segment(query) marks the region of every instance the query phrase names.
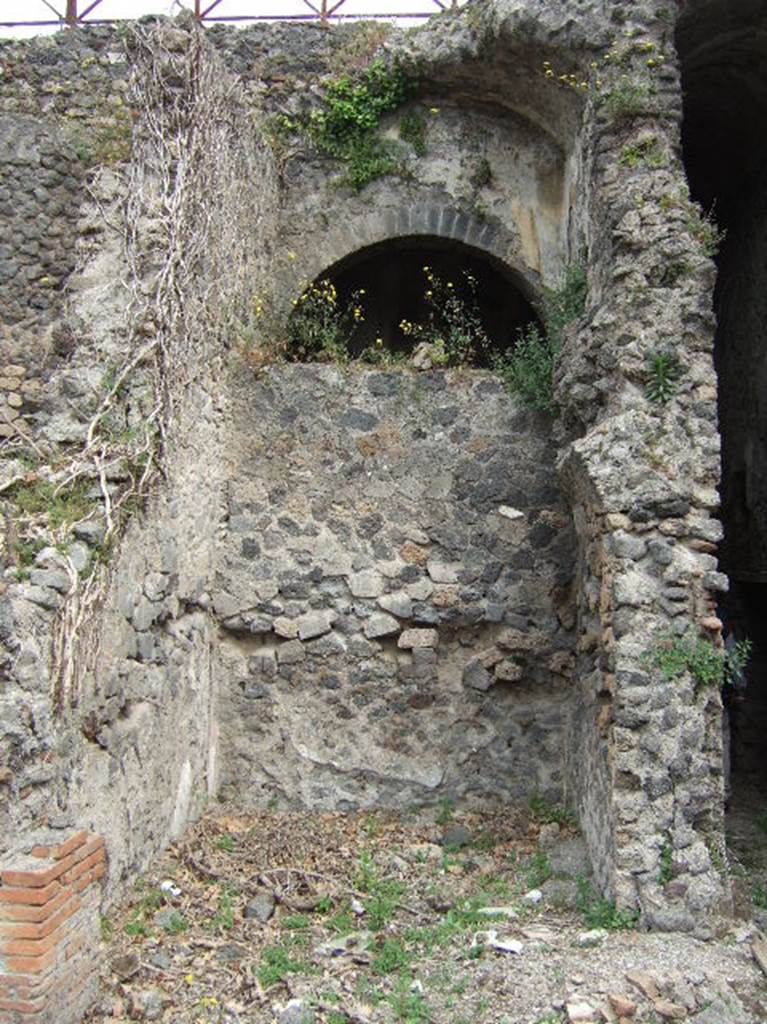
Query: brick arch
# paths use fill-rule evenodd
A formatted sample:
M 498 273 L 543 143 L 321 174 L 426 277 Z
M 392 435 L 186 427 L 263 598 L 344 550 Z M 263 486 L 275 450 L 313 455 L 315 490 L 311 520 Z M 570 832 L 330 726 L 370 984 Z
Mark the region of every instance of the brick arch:
M 520 247 L 517 237 L 498 221 L 478 217 L 449 203 L 421 203 L 378 212 L 372 211 L 332 229 L 323 239 L 321 247 L 304 255 L 299 268 L 303 282 L 314 280 L 359 252 L 382 243 L 421 237 L 462 243 L 500 266 L 534 307 L 539 307 L 542 295 L 542 283 L 539 273 L 525 264 L 519 253 Z

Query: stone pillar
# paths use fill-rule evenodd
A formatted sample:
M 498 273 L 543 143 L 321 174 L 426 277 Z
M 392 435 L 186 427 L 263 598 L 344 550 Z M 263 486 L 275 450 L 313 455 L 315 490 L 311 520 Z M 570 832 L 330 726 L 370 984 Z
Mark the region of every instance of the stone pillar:
M 104 839 L 79 830 L 63 842 L 49 835 L 35 837 L 24 852 L 0 862 L 0 1024 L 77 1024 L 95 999 L 98 983 L 100 880 L 107 870 Z

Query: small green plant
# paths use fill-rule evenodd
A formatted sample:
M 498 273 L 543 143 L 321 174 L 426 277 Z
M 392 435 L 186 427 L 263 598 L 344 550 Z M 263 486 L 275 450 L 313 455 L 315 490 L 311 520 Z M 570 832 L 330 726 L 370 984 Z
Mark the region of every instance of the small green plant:
M 124 925 L 123 930 L 126 935 L 132 938 L 139 938 L 141 939 L 149 937 L 152 933 L 152 929 L 147 923 L 140 912 L 136 912 Z
M 757 882 L 752 889 L 752 901 L 755 906 L 763 910 L 767 910 L 767 890 L 763 884 Z
M 648 83 L 633 79 L 624 73 L 619 79 L 615 86 L 603 96 L 602 105 L 609 123 L 615 127 L 622 125 L 641 116 L 654 112 L 655 105 L 652 99 L 651 87 Z
M 234 911 L 232 899 L 230 892 L 224 889 L 219 896 L 216 912 L 211 921 L 210 926 L 213 931 L 217 933 L 224 933 L 230 931 L 234 925 Z
M 45 516 L 52 531 L 84 519 L 93 508 L 94 500 L 88 497 L 90 486 L 88 482 L 81 480 L 68 487 L 59 487 L 50 482 L 41 480 L 29 485 L 21 486 L 13 492 L 12 499 L 21 514 L 27 516 Z
M 412 961 L 413 957 L 401 940 L 397 939 L 386 939 L 378 951 L 371 960 L 371 968 L 375 973 L 385 975 L 399 972 L 409 966 Z
M 536 821 L 541 824 L 558 824 L 562 826 L 574 827 L 577 822 L 573 811 L 558 804 L 553 804 L 537 794 L 530 799 L 529 805 L 531 813 Z
M 647 136 L 635 142 L 625 145 L 622 149 L 619 157 L 621 164 L 631 169 L 635 169 L 639 167 L 647 167 L 651 169 L 658 169 L 666 166 L 667 158 L 656 136 Z
M 326 927 L 331 931 L 343 936 L 349 934 L 355 930 L 356 924 L 355 919 L 352 913 L 349 909 L 344 909 L 339 911 L 324 922 Z
M 426 120 L 418 111 L 410 110 L 403 114 L 400 122 L 399 133 L 401 139 L 412 147 L 415 154 L 420 157 L 424 156 L 427 151 L 425 139 Z
M 176 935 L 184 933 L 188 928 L 188 923 L 181 913 L 177 911 L 173 911 L 168 918 L 163 924 L 162 929 L 168 934 Z
M 659 866 L 658 881 L 660 885 L 665 887 L 673 878 L 673 849 L 670 840 L 666 838 L 661 847 L 659 861 Z
M 427 1002 L 421 993 L 412 989 L 412 982 L 408 973 L 404 973 L 398 980 L 392 993 L 385 997 L 392 1010 L 396 1020 L 404 1024 L 429 1024 L 430 1014 Z
M 726 236 L 726 231 L 720 228 L 716 222 L 713 210 L 705 213 L 695 204 L 690 202 L 687 207 L 687 211 L 685 219 L 685 227 L 692 236 L 700 245 L 703 252 L 707 257 L 712 258 L 716 256 Z
M 458 366 L 475 363 L 488 356 L 491 346 L 490 340 L 484 329 L 477 296 L 477 281 L 470 272 L 464 272 L 460 281 L 443 280 L 427 265 L 422 268 L 427 283 L 423 294 L 428 310 L 426 323 L 416 323 L 406 320 L 400 322 L 400 331 L 415 343 L 428 343 L 436 350 L 432 362 L 437 365 Z
M 330 912 L 333 907 L 333 901 L 331 897 L 326 895 L 320 898 L 315 909 L 317 913 L 322 915 Z
M 645 388 L 648 399 L 657 404 L 666 404 L 675 395 L 682 372 L 681 364 L 678 358 L 673 352 L 665 351 L 657 351 L 649 354 L 647 362 L 647 377 Z
M 370 893 L 376 884 L 378 879 L 378 874 L 371 855 L 367 849 L 360 852 L 355 880 L 356 888 L 363 893 Z
M 525 878 L 525 883 L 527 888 L 537 888 L 544 884 L 552 875 L 552 870 L 545 852 L 541 850 L 536 850 L 529 856 L 523 864 L 522 868 Z
M 308 916 L 304 914 L 296 914 L 294 915 L 289 915 L 283 918 L 280 923 L 282 928 L 289 930 L 306 930 L 310 925 L 310 920 Z
M 234 852 L 235 844 L 233 837 L 227 834 L 223 834 L 218 836 L 214 844 L 217 849 L 223 852 L 230 853 Z
M 477 192 L 491 184 L 492 180 L 492 168 L 489 161 L 486 157 L 482 157 L 477 163 L 469 179 L 472 189 Z
M 293 310 L 288 322 L 288 338 L 285 357 L 297 361 L 313 360 L 346 363 L 349 358 L 348 346 L 356 326 L 364 321 L 364 313 L 361 302 L 365 290 L 355 291 L 347 303 L 340 303 L 335 285 L 327 279 L 321 279 L 307 287 L 295 302 Z
M 715 647 L 712 641 L 689 632 L 682 636 L 667 636 L 645 656 L 645 661 L 660 672 L 665 679 L 671 682 L 688 672 L 697 686 L 706 687 L 731 684 L 742 672 L 748 661 L 752 648 L 751 640 L 742 640 L 725 649 Z
M 256 973 L 259 982 L 263 988 L 267 989 L 285 980 L 292 973 L 301 973 L 305 967 L 303 961 L 292 959 L 290 946 L 283 944 L 265 947 L 262 953 Z
M 515 346 L 503 356 L 496 357 L 495 367 L 509 390 L 518 395 L 525 405 L 537 411 L 552 414 L 556 409 L 553 392 L 553 373 L 558 351 L 537 325 L 532 324 L 519 332 Z
M 579 911 L 583 915 L 584 922 L 589 929 L 622 930 L 630 930 L 637 926 L 639 918 L 639 911 L 618 909 L 614 902 L 599 896 L 594 892 L 589 882 L 582 878 L 577 881 L 577 893 L 576 904 Z
M 396 912 L 403 889 L 402 884 L 394 880 L 382 880 L 377 882 L 369 899 L 364 901 L 366 919 L 372 930 L 378 931 L 384 928 L 392 918 Z
M 437 814 L 435 818 L 435 823 L 441 827 L 446 827 L 453 819 L 455 809 L 453 801 L 446 797 L 439 801 Z
M 579 263 L 567 268 L 562 288 L 547 291 L 544 306 L 544 330 L 533 323 L 520 332 L 516 344 L 505 353 L 494 357 L 493 365 L 510 390 L 519 396 L 525 405 L 537 411 L 553 414 L 556 408 L 553 390 L 553 371 L 561 345 L 564 328 L 583 313 L 587 296 L 587 282 L 585 270 Z

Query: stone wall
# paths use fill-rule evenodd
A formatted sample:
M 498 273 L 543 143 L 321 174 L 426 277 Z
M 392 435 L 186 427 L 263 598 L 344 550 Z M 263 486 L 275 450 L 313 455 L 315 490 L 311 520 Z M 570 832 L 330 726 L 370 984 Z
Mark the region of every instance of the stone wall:
M 569 337 L 557 380 L 564 425 L 577 437 L 560 452 L 560 468 L 571 497 L 580 545 L 578 655 L 573 749 L 583 754 L 574 771 L 581 814 L 601 885 L 624 905 L 640 905 L 645 922 L 657 927 L 684 928 L 702 925 L 708 912 L 727 905 L 728 886 L 715 867 L 722 862 L 721 704 L 718 692 L 697 688 L 690 679 L 667 681 L 647 663 L 659 645 L 683 634 L 708 635 L 716 644 L 720 625 L 714 614 L 717 595 L 728 583 L 717 571 L 715 552 L 722 528 L 716 519 L 719 442 L 716 430 L 716 386 L 713 365 L 712 265 L 699 236 L 678 160 L 680 104 L 671 30 L 659 8 L 629 17 L 603 76 L 606 97 L 591 106 L 588 142 L 592 170 L 584 203 L 590 259 L 590 303 L 583 326 Z M 666 404 L 652 401 L 648 390 L 653 354 L 673 351 L 683 368 L 678 390 Z M 632 115 L 607 101 L 627 83 L 646 99 Z M 662 886 L 659 866 L 662 849 L 672 851 L 674 881 Z M 633 160 L 627 155 L 649 144 L 658 151 L 655 160 Z
M 553 451 L 547 419 L 524 410 L 488 372 L 343 369 L 296 365 L 268 368 L 258 380 L 238 382 L 228 473 L 228 522 L 212 603 L 221 623 L 223 781 L 238 802 L 319 808 L 400 807 L 447 798 L 478 804 L 526 799 L 535 794 L 560 802 L 565 788 L 561 758 L 570 685 L 572 534 L 553 472 Z
M 7 679 L 2 698 L 2 845 L 12 853 L 27 830 L 45 826 L 66 830 L 73 821 L 108 837 L 111 886 L 138 869 L 203 806 L 216 787 L 217 747 L 211 623 L 206 603 L 222 506 L 221 427 L 225 398 L 217 386 L 231 360 L 263 256 L 251 247 L 252 236 L 269 236 L 271 158 L 236 91 L 196 33 L 148 26 L 122 40 L 104 31 L 77 33 L 7 47 L 8 66 L 21 67 L 26 51 L 57 73 L 70 74 L 72 59 L 82 64 L 82 80 L 71 74 L 67 110 L 38 114 L 44 128 L 82 109 L 89 112 L 86 134 L 123 94 L 142 108 L 123 150 L 98 155 L 65 229 L 71 272 L 59 285 L 54 330 L 69 338 L 67 349 L 51 356 L 40 334 L 25 357 L 46 379 L 46 400 L 28 421 L 29 440 L 11 439 L 3 469 L 9 519 L 33 534 L 29 541 L 6 533 L 2 631 Z M 75 525 L 70 529 L 55 490 L 69 472 L 83 474 Z M 16 81 L 4 115 L 23 138 L 31 130 L 26 91 Z M 99 89 L 101 76 L 123 66 L 122 89 Z M 19 144 L 27 178 L 34 178 L 38 150 Z M 262 188 L 244 203 L 238 185 L 244 179 L 259 180 Z M 215 211 L 201 215 L 209 187 L 217 196 Z M 106 51 L 100 59 L 79 59 L 87 46 Z M 43 92 L 34 71 L 28 88 L 33 96 Z M 138 504 L 131 515 L 120 518 L 124 502 Z M 249 252 L 236 258 L 243 236 Z
M 714 278 L 679 166 L 680 94 L 668 4 L 517 4 L 500 0 L 436 19 L 417 33 L 388 35 L 382 51 L 419 75 L 427 148 L 424 157 L 402 150 L 408 173 L 374 182 L 359 194 L 338 186 L 339 167 L 302 141 L 265 143 L 264 118 L 315 108 L 318 77 L 368 60 L 379 39 L 295 26 L 201 35 L 185 22 L 141 26 L 122 43 L 102 28 L 3 47 L 3 129 L 13 144 L 0 214 L 24 243 L 3 257 L 6 427 L 2 483 L 8 517 L 0 626 L 5 681 L 0 703 L 0 814 L 4 850 L 18 858 L 36 828 L 91 828 L 108 843 L 111 892 L 199 812 L 221 783 L 248 803 L 353 807 L 450 796 L 475 802 L 543 795 L 574 798 L 602 891 L 655 927 L 705 928 L 728 897 L 715 865 L 723 850 L 719 695 L 684 678 L 669 684 L 647 666 L 658 637 L 701 630 L 718 642 L 715 595 L 727 584 L 716 568 L 718 454 L 710 302 Z M 255 308 L 268 299 L 277 325 L 306 282 L 376 243 L 417 236 L 460 241 L 501 264 L 535 305 L 574 260 L 586 261 L 590 292 L 585 315 L 566 332 L 556 382 L 560 416 L 552 425 L 523 412 L 487 374 L 281 366 L 254 375 Z M 665 405 L 647 396 L 651 356 L 672 346 L 683 370 L 675 393 Z M 71 472 L 86 483 L 84 511 L 67 531 L 57 499 Z M 10 195 L 36 175 L 40 184 L 22 202 L 52 218 L 19 226 Z M 658 866 L 671 849 L 674 879 L 663 886 Z

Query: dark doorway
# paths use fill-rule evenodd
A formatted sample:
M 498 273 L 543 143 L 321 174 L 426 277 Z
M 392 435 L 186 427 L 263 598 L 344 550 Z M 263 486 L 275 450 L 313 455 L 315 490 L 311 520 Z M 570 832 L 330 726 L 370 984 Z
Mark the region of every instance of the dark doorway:
M 767 4 L 759 0 L 703 0 L 680 19 L 677 32 L 684 96 L 683 152 L 692 197 L 713 214 L 725 235 L 717 259 L 715 360 L 719 384 L 719 416 L 722 441 L 722 513 L 725 535 L 720 551 L 722 569 L 730 576 L 731 588 L 723 603 L 724 624 L 737 635 L 749 637 L 754 645 L 745 691 L 731 702 L 733 790 L 765 785 L 767 776 L 767 416 Z
M 425 296 L 430 286 L 425 268 L 444 283 L 448 283 L 469 303 L 476 301 L 482 324 L 492 344 L 492 350 L 502 352 L 513 345 L 520 330 L 537 321 L 536 312 L 507 267 L 475 248 L 448 239 L 418 236 L 394 239 L 360 250 L 327 270 L 321 277 L 335 284 L 341 305 L 349 301 L 351 296 L 365 290 L 360 303 L 364 306 L 365 320 L 356 327 L 350 345 L 351 354 L 355 356 L 381 339 L 381 343 L 391 352 L 409 352 L 414 342 L 400 328 L 402 322 L 424 322 L 429 316 L 429 305 Z M 478 361 L 477 365 L 488 365 L 492 353 L 486 353 Z

